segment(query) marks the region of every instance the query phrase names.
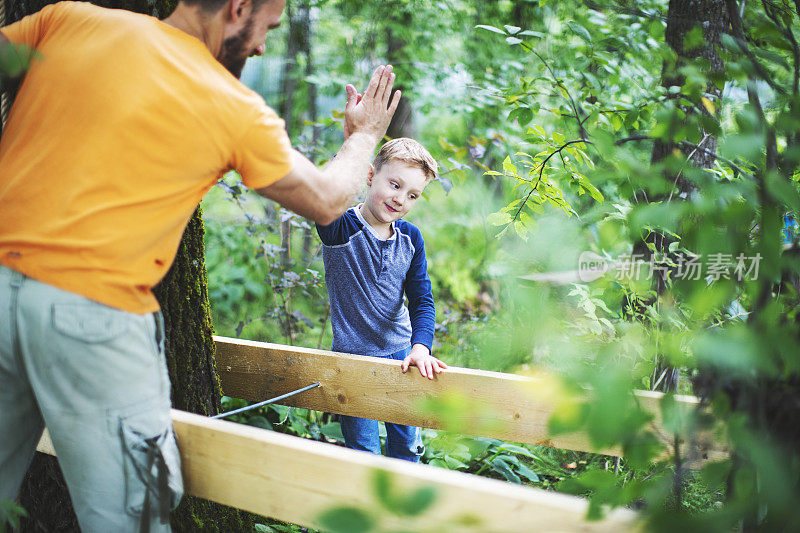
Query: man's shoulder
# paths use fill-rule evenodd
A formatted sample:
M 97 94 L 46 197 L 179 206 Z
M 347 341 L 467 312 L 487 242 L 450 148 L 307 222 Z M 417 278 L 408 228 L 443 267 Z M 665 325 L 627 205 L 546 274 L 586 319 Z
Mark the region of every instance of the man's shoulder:
M 150 19 L 153 17 L 125 9 L 116 9 L 104 7 L 83 1 L 66 0 L 52 4 L 44 9 L 51 8 L 54 12 L 69 15 L 83 17 L 90 17 L 95 20 L 99 18 L 113 20 L 113 19 L 130 21 L 131 20 L 139 20 Z
M 32 16 L 37 17 L 51 28 L 58 27 L 63 24 L 81 23 L 81 22 L 123 18 L 131 19 L 140 18 L 146 16 L 131 11 L 120 9 L 112 9 L 99 6 L 89 2 L 68 0 L 47 5 Z
M 66 10 L 64 11 L 79 10 L 84 12 L 107 13 L 111 13 L 111 9 L 102 7 L 88 2 L 68 0 L 58 2 L 50 5 L 49 8 L 57 11 Z M 46 7 L 42 9 L 48 8 Z

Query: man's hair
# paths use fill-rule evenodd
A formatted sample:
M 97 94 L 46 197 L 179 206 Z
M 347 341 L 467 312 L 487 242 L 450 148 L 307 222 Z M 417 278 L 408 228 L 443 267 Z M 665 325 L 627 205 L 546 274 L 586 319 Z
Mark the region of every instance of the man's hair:
M 421 169 L 425 175 L 427 181 L 437 178 L 438 167 L 437 163 L 428 151 L 418 142 L 409 138 L 396 138 L 385 143 L 378 152 L 373 161 L 376 174 L 382 166 L 392 161 L 399 161 L 413 167 Z
M 228 0 L 179 0 L 184 4 L 191 6 L 199 6 L 205 13 L 215 13 L 225 5 Z M 252 6 L 254 12 L 260 8 L 264 4 L 273 0 L 251 0 Z

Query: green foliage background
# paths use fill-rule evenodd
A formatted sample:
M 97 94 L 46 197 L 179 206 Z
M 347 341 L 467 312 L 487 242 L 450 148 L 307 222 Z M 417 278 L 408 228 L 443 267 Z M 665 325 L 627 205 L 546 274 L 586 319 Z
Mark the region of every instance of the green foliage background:
M 800 528 L 795 502 L 800 496 L 798 261 L 793 230 L 784 231 L 784 218 L 800 216 L 799 6 L 789 1 L 697 2 L 691 14 L 677 13 L 680 2 L 648 0 L 585 2 L 427 1 L 343 2 L 331 1 L 292 2 L 309 13 L 310 49 L 291 57 L 286 55 L 288 32 L 269 36 L 270 56 L 250 63 L 244 79 L 277 108 L 280 76 L 301 76 L 291 112 L 296 119 L 295 143 L 317 162 L 325 162 L 342 142 L 339 118 L 345 81 L 365 80 L 375 64 L 391 59 L 412 108 L 413 135 L 429 147 L 442 166 L 442 175 L 409 217 L 424 233 L 437 308 L 436 355 L 455 365 L 514 372 L 543 369 L 561 374 L 566 390 L 592 390 L 580 408 L 560 410 L 551 422 L 551 432 L 585 430 L 597 446 L 622 445 L 626 455 L 621 459 L 425 431 L 426 461 L 439 466 L 592 497 L 590 519 L 619 504 L 641 509 L 649 530 L 675 531 L 792 530 Z M 244 192 L 233 174 L 205 200 L 210 292 L 218 334 L 322 348 L 330 346 L 330 331 L 318 241 L 309 224 Z M 673 393 L 698 394 L 720 425 L 714 430 L 732 447 L 731 459 L 691 472 L 674 448 L 669 461 L 631 392 L 635 388 L 666 390 L 663 414 L 669 428 L 689 432 L 707 427 L 711 420 L 700 413 L 676 413 Z M 272 406 L 241 421 L 322 440 L 341 441 L 335 416 Z M 585 250 L 611 261 L 636 253 L 648 264 L 638 280 L 608 274 L 592 282 L 551 273 L 575 271 Z M 758 276 L 738 280 L 732 266 L 719 276 L 685 279 L 678 268 L 693 255 L 707 262 L 715 257 L 760 256 Z M 374 528 L 381 522 L 364 510 L 328 515 L 329 529 Z M 291 226 L 290 259 L 281 261 L 280 223 Z M 295 526 L 274 524 L 263 528 L 290 530 Z M 673 33 L 683 24 L 677 45 Z
M 551 434 L 582 429 L 598 447 L 622 445 L 623 460 L 425 430 L 426 462 L 438 466 L 591 497 L 590 520 L 616 505 L 641 509 L 648 531 L 800 531 L 800 422 L 800 269 L 795 222 L 800 214 L 800 4 L 786 0 L 756 2 L 635 0 L 570 2 L 542 0 L 388 0 L 384 1 L 290 0 L 290 21 L 271 37 L 268 57 L 250 62 L 243 79 L 290 119 L 294 144 L 319 164 L 329 158 L 341 142 L 342 84 L 365 79 L 377 63 L 392 61 L 411 107 L 404 127 L 431 149 L 442 166 L 442 175 L 410 217 L 426 238 L 437 309 L 436 355 L 453 364 L 515 373 L 543 368 L 562 377 L 564 390 L 585 391 L 583 402 L 558 409 L 550 424 Z M 318 242 L 309 223 L 246 192 L 232 173 L 205 200 L 210 295 L 218 334 L 326 348 L 331 338 Z M 666 390 L 661 412 L 667 428 L 684 434 L 711 427 L 731 449 L 730 458 L 691 473 L 679 449 L 665 450 L 631 391 L 637 388 Z M 382 512 L 413 515 L 434 494 L 396 494 L 389 479 L 375 479 L 377 506 L 370 510 L 341 508 L 324 515 L 325 528 L 335 531 L 377 530 Z M 329 414 L 272 406 L 238 420 L 319 440 L 341 442 L 339 423 Z M 589 282 L 573 274 L 586 250 L 612 263 L 630 253 L 642 257 L 644 274 L 634 279 L 609 274 Z M 691 257 L 728 259 L 730 268 L 689 280 L 679 270 Z M 14 76 L 25 68 L 29 51 L 0 49 L 0 70 Z M 675 392 L 697 394 L 711 414 L 677 412 Z M 758 275 L 737 276 L 734 260 L 738 257 L 759 257 Z M 430 407 L 455 418 L 462 406 L 445 398 Z M 280 96 L 282 81 L 298 81 L 291 103 Z M 261 524 L 260 530 L 298 530 L 288 524 Z M 16 519 L 21 510 L 5 502 L 3 513 Z M 228 397 L 227 408 L 243 404 Z

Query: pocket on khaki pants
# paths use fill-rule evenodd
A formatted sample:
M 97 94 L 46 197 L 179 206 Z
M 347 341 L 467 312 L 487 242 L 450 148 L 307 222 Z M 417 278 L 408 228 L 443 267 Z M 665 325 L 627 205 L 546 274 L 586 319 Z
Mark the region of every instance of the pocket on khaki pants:
M 180 458 L 175 435 L 167 413 L 166 422 L 158 411 L 164 408 L 153 403 L 143 405 L 136 413 L 121 417 L 119 429 L 123 447 L 123 458 L 126 488 L 125 492 L 126 510 L 129 514 L 147 516 L 158 515 L 163 523 L 169 521 L 169 512 L 178 506 L 183 494 L 183 484 L 181 475 Z

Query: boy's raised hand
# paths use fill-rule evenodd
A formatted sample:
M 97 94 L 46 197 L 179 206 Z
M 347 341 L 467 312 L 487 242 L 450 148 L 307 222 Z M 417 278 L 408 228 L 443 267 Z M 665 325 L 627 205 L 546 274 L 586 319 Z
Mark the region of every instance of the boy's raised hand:
M 395 78 L 391 65 L 386 66 L 380 65 L 374 72 L 368 86 L 363 95 L 357 92 L 354 86 L 349 84 L 346 87 L 347 97 L 344 126 L 346 140 L 352 133 L 359 132 L 369 134 L 379 138 L 384 135 L 395 112 L 399 103 L 401 95 L 400 91 L 396 91 L 392 98 L 392 89 Z
M 447 364 L 431 355 L 428 348 L 421 344 L 414 344 L 410 353 L 402 362 L 401 367 L 402 372 L 406 373 L 410 365 L 417 366 L 422 376 L 432 380 L 438 374 L 447 368 Z

